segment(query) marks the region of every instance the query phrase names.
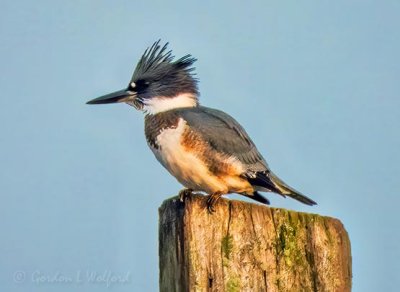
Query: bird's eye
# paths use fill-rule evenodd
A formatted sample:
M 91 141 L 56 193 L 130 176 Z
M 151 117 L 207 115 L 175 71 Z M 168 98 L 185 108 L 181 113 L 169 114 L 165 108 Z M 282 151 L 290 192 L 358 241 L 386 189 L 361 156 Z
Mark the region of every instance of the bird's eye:
M 146 88 L 150 85 L 150 82 L 146 80 L 140 79 L 130 83 L 130 87 L 135 88 L 137 90 L 142 90 Z

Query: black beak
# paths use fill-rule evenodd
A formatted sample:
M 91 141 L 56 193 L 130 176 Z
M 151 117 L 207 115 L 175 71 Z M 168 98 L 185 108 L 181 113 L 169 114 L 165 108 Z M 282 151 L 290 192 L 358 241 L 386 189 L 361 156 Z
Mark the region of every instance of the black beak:
M 136 93 L 127 89 L 123 89 L 100 97 L 94 99 L 87 102 L 87 104 L 106 104 L 124 102 L 134 101 L 136 97 Z

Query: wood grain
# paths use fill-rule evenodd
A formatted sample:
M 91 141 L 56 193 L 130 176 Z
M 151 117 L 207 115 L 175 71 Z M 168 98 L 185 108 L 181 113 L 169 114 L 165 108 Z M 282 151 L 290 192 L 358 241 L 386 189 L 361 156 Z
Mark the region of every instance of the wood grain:
M 209 214 L 206 208 L 205 196 L 195 195 L 183 203 L 176 198 L 167 199 L 159 209 L 160 291 L 294 291 L 350 291 L 352 274 L 350 244 L 348 235 L 339 219 L 312 214 L 303 213 L 268 207 L 240 201 L 222 199 L 217 203 L 215 213 Z

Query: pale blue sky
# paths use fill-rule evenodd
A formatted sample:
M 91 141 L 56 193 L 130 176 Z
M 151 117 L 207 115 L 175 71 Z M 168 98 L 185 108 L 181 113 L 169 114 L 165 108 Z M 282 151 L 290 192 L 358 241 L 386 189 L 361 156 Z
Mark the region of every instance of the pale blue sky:
M 177 193 L 181 187 L 157 162 L 145 144 L 142 114 L 125 105 L 86 106 L 87 100 L 126 86 L 136 62 L 146 47 L 159 38 L 170 42 L 176 56 L 191 53 L 200 60 L 196 64 L 203 104 L 225 110 L 243 124 L 275 172 L 292 185 L 317 201 L 319 206 L 310 207 L 269 194 L 273 206 L 318 213 L 339 218 L 348 230 L 352 242 L 354 291 L 396 291 L 400 284 L 398 259 L 400 235 L 398 213 L 399 198 L 400 100 L 399 96 L 400 1 L 254 1 L 202 1 L 196 4 L 185 1 L 21 1 L 3 0 L 0 4 L 0 71 L 1 190 L 0 221 L 0 291 L 156 291 L 158 287 L 157 210 L 163 200 Z M 78 284 L 77 273 L 109 271 L 121 277 L 128 273 L 128 283 L 107 284 L 88 280 Z M 58 275 L 72 281 L 65 283 L 49 281 Z

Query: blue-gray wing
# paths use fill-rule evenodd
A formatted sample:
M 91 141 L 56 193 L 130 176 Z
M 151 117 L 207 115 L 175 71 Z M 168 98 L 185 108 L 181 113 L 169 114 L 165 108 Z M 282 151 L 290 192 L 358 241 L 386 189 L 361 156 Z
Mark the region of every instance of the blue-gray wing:
M 221 111 L 201 106 L 190 109 L 184 109 L 178 110 L 179 113 L 191 128 L 205 140 L 207 141 L 211 148 L 222 154 L 235 157 L 244 165 L 249 172 L 263 172 L 269 169 L 266 162 L 255 146 L 251 139 L 243 128 L 237 121 L 227 114 Z

